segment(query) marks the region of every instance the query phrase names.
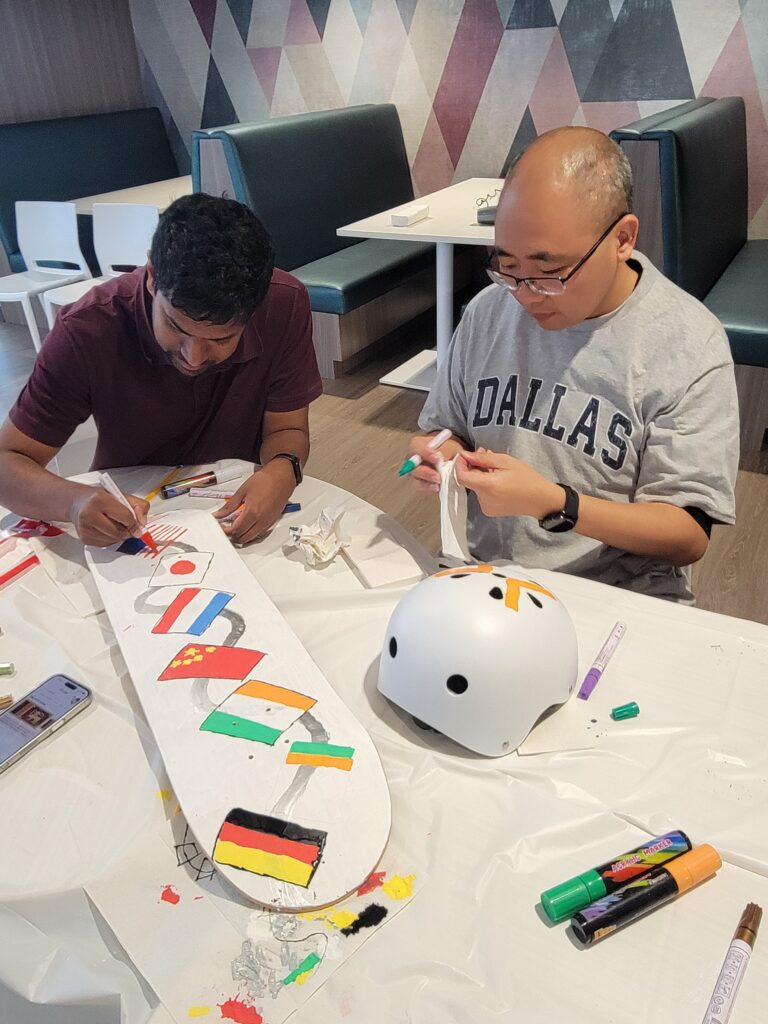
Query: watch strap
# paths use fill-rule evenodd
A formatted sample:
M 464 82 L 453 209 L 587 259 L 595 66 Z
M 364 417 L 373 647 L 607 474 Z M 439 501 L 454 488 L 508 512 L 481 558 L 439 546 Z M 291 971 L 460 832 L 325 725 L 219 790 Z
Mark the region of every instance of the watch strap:
M 300 457 L 293 453 L 281 452 L 274 455 L 270 461 L 280 458 L 285 459 L 290 462 L 293 468 L 295 479 L 297 485 L 302 482 L 303 476 Z

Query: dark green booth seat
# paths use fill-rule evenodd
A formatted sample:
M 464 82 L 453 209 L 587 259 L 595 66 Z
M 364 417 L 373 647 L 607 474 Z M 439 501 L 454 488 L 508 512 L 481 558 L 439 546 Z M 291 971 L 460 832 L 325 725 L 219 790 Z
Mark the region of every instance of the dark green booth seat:
M 293 274 L 308 287 L 313 311 L 342 315 L 366 304 L 407 282 L 417 272 L 431 269 L 434 264 L 434 246 L 424 243 L 369 239 L 292 270 Z
M 153 107 L 98 114 L 0 125 L 0 238 L 12 272 L 26 270 L 17 243 L 14 203 L 18 200 L 63 201 L 177 177 L 180 173 L 169 143 L 159 109 Z M 92 246 L 92 217 L 80 215 L 78 222 L 83 250 L 94 274 L 99 272 Z
M 277 266 L 294 274 L 307 286 L 312 309 L 316 349 L 322 375 L 330 378 L 354 363 L 369 344 L 434 304 L 434 245 L 424 243 L 338 237 L 336 229 L 386 209 L 411 202 L 414 196 L 400 122 L 394 104 L 373 104 L 272 119 L 264 122 L 203 130 L 193 133 L 192 177 L 195 191 L 229 195 L 251 207 L 273 237 Z
M 616 130 L 610 134 L 624 149 L 633 168 L 635 183 L 635 207 L 641 226 L 638 245 L 670 279 L 704 302 L 720 320 L 728 335 L 734 360 L 739 394 L 742 451 L 761 449 L 768 423 L 768 240 L 748 240 L 748 177 L 745 106 L 741 96 L 715 100 L 703 97 Z

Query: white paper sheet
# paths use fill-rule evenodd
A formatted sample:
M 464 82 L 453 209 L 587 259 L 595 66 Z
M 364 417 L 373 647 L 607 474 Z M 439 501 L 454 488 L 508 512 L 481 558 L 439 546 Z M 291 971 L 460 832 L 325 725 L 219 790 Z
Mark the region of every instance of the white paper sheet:
M 466 489 L 459 484 L 455 476 L 455 467 L 456 457 L 449 461 L 445 460 L 440 463 L 439 470 L 441 476 L 440 495 L 441 530 L 441 551 L 446 558 L 455 559 L 460 562 L 472 562 L 473 558 L 469 550 L 467 538 L 467 498 Z

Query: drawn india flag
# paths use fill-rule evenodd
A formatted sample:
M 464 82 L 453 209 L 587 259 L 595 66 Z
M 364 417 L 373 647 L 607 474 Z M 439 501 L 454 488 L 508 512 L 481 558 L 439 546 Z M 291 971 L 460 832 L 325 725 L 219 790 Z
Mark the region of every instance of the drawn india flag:
M 266 815 L 235 808 L 227 816 L 219 832 L 213 852 L 214 862 L 307 887 L 320 861 L 327 833 Z
M 183 588 L 173 600 L 152 630 L 152 634 L 185 633 L 200 637 L 235 595 L 210 589 L 204 590 L 197 588 Z
M 201 731 L 207 731 L 273 745 L 283 732 L 316 703 L 314 698 L 283 687 L 256 680 L 248 680 L 231 694 L 205 719 L 200 727 Z

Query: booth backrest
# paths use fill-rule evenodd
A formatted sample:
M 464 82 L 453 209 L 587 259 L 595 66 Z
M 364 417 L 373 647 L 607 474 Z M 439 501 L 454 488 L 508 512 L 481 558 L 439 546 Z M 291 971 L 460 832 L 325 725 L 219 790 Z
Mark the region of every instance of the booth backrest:
M 277 266 L 289 271 L 356 243 L 358 239 L 340 238 L 335 232 L 340 226 L 413 199 L 413 190 L 400 121 L 394 104 L 374 104 L 289 116 L 262 122 L 202 130 L 193 133 L 192 171 L 194 191 L 200 190 L 201 148 L 214 142 L 221 145 L 234 191 L 233 197 L 246 204 L 259 216 L 271 235 L 275 246 Z
M 169 143 L 159 110 L 153 107 L 100 114 L 0 125 L 0 239 L 9 257 L 18 251 L 13 203 L 18 200 L 67 200 L 179 176 L 179 171 Z
M 747 160 L 745 106 L 740 96 L 716 100 L 703 99 L 653 117 L 650 124 L 638 122 L 612 133 L 612 137 L 626 148 L 626 142 L 656 143 L 658 148 L 658 176 L 664 274 L 688 292 L 702 300 L 747 240 Z

